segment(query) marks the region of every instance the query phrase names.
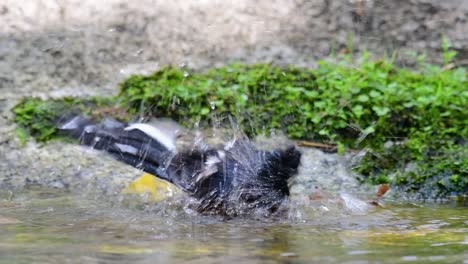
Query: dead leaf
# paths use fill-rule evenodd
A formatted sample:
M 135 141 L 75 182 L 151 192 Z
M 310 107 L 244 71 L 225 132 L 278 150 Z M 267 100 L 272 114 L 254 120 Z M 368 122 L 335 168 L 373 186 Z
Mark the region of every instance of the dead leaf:
M 390 188 L 389 184 L 381 184 L 378 189 L 376 195 L 377 198 L 381 198 L 382 196 L 386 194 L 386 193 L 389 189 Z

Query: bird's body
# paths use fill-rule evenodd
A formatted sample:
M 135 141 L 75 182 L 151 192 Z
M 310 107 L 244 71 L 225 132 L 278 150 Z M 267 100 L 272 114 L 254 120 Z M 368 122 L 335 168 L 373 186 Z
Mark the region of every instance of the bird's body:
M 172 183 L 193 197 L 195 201 L 193 206 L 198 212 L 231 215 L 241 214 L 255 210 L 263 210 L 268 213 L 274 213 L 287 198 L 289 194 L 288 179 L 296 173 L 299 165 L 301 154 L 294 146 L 272 151 L 259 150 L 245 137 L 240 137 L 218 148 L 202 147 L 195 147 L 178 151 L 175 144 L 175 137 L 164 133 L 157 127 L 141 123 L 128 125 L 112 120 L 106 120 L 97 124 L 88 119 L 81 116 L 76 116 L 59 125 L 59 129 L 72 136 L 80 138 L 81 143 L 97 149 L 106 151 L 119 160 Z

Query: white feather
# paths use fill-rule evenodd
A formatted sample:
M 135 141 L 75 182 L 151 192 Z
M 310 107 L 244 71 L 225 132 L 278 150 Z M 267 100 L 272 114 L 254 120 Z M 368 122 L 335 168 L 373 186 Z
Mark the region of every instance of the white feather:
M 134 147 L 129 145 L 122 144 L 116 143 L 115 142 L 115 146 L 119 148 L 120 151 L 127 153 L 134 154 L 132 155 L 137 155 L 138 151 L 139 150 Z
M 197 182 L 203 181 L 205 180 L 216 173 L 218 171 L 217 167 L 213 166 L 208 166 L 199 173 L 196 179 Z
M 205 165 L 211 167 L 209 166 L 213 166 L 222 161 L 216 156 L 209 156 L 206 161 L 205 164 Z
M 128 131 L 136 129 L 141 131 L 156 140 L 170 150 L 175 150 L 175 143 L 173 138 L 169 137 L 160 130 L 157 128 L 151 125 L 142 123 L 137 123 L 129 126 L 124 129 Z
M 224 145 L 224 150 L 228 151 L 229 150 L 233 148 L 236 142 L 236 139 L 234 139 L 228 142 Z
M 219 171 L 216 165 L 223 161 L 220 159 L 224 159 L 225 154 L 221 151 L 218 151 L 218 154 L 220 157 L 214 155 L 212 156 L 208 156 L 206 162 L 205 161 L 205 166 L 196 179 L 197 182 L 203 181 L 209 177 Z
M 224 160 L 226 155 L 224 151 L 218 150 L 217 152 L 220 159 Z

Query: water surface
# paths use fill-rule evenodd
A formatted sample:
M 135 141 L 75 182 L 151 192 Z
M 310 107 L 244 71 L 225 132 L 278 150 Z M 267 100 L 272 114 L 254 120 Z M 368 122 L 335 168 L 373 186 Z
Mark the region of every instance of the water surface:
M 468 208 L 454 205 L 420 205 L 387 203 L 384 208 L 375 208 L 359 213 L 333 208 L 326 210 L 315 208 L 297 208 L 294 216 L 271 219 L 238 219 L 224 220 L 213 217 L 188 214 L 176 206 L 136 206 L 120 201 L 89 194 L 72 194 L 56 189 L 34 188 L 15 192 L 3 191 L 0 201 L 0 263 L 205 263 L 409 263 L 468 263 Z

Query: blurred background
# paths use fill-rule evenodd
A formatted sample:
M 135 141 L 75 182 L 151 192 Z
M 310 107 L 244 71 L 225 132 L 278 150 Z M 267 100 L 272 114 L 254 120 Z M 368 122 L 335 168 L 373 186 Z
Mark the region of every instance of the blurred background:
M 240 0 L 233 1 L 217 0 L 141 0 L 137 1 L 117 0 L 0 0 L 0 86 L 3 98 L 34 94 L 52 96 L 102 94 L 115 93 L 117 83 L 132 73 L 142 73 L 155 70 L 166 64 L 183 65 L 196 69 L 222 65 L 235 61 L 250 62 L 269 62 L 313 67 L 316 60 L 331 54 L 369 51 L 378 56 L 389 55 L 398 50 L 398 62 L 410 65 L 415 53 L 424 52 L 428 61 L 440 62 L 441 36 L 448 37 L 457 53 L 458 64 L 468 65 L 468 0 L 434 0 L 260 0 L 256 1 Z

